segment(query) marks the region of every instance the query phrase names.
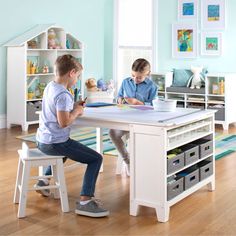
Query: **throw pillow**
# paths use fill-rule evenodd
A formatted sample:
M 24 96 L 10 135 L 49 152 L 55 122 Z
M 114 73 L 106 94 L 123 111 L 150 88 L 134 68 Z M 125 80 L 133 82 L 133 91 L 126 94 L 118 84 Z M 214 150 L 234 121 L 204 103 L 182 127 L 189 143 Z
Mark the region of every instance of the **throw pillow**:
M 172 86 L 175 87 L 186 87 L 188 82 L 190 78 L 193 74 L 191 71 L 192 70 L 178 69 L 173 69 L 173 81 Z

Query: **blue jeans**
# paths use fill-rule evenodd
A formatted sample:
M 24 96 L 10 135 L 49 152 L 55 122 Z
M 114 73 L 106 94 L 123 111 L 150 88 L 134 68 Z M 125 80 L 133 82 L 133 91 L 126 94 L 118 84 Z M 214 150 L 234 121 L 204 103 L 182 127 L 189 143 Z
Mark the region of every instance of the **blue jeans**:
M 48 155 L 56 155 L 65 156 L 64 160 L 63 161 L 65 162 L 67 158 L 68 158 L 77 162 L 81 162 L 82 163 L 87 164 L 87 168 L 84 177 L 82 188 L 80 195 L 83 196 L 87 196 L 94 197 L 95 188 L 96 182 L 101 165 L 103 160 L 102 155 L 82 144 L 72 139 L 69 139 L 65 142 L 61 143 L 49 144 L 37 143 L 37 146 L 39 150 Z M 44 174 L 47 175 L 51 175 L 51 166 L 48 166 Z

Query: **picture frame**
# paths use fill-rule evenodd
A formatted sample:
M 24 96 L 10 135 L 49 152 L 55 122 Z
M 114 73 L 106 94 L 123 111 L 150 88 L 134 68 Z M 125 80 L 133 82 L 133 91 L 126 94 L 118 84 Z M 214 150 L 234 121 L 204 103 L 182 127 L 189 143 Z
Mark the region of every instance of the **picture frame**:
M 198 1 L 196 0 L 178 0 L 178 20 L 192 19 L 196 19 L 197 21 L 198 5 Z
M 202 29 L 204 30 L 208 29 L 208 30 L 212 29 L 213 30 L 224 30 L 225 28 L 225 21 L 226 23 L 225 16 L 225 0 L 202 0 L 201 7 L 202 17 Z
M 221 56 L 222 54 L 222 33 L 220 32 L 203 32 L 201 35 L 201 55 L 206 56 Z
M 172 57 L 175 58 L 196 58 L 197 54 L 197 28 L 196 24 L 186 23 L 175 23 L 173 24 L 172 25 Z

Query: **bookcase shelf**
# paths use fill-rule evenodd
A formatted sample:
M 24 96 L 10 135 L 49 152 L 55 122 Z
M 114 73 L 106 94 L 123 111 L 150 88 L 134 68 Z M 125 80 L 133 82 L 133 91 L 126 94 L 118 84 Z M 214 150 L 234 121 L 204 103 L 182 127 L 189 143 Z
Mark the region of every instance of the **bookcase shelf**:
M 23 131 L 27 131 L 29 125 L 38 123 L 39 119 L 38 114 L 33 114 L 39 109 L 41 109 L 41 102 L 44 89 L 48 83 L 54 79 L 55 72 L 54 69 L 54 64 L 58 56 L 61 56 L 65 54 L 70 54 L 77 58 L 80 63 L 83 63 L 83 44 L 71 34 L 66 32 L 63 28 L 48 24 L 43 24 L 36 26 L 30 30 L 7 43 L 6 42 L 7 52 L 7 127 L 9 128 L 13 125 L 21 125 Z M 49 43 L 51 38 L 49 36 L 54 34 L 56 47 L 51 48 L 52 44 Z M 83 97 L 83 88 L 79 87 L 80 94 L 78 95 Z M 82 82 L 77 84 L 81 87 L 84 83 Z M 81 80 L 83 79 L 83 75 L 81 75 Z
M 173 99 L 177 100 L 177 106 L 181 106 L 187 108 L 213 109 L 217 110 L 215 117 L 215 123 L 222 125 L 224 130 L 227 130 L 230 123 L 236 122 L 236 106 L 232 103 L 235 101 L 236 81 L 236 73 L 211 73 L 206 75 L 205 80 L 205 87 L 200 89 L 192 89 L 184 87 L 172 87 L 173 72 L 166 72 L 162 73 L 156 72 L 151 75 L 152 80 L 158 85 L 164 88 L 164 94 L 162 90 L 158 95 L 159 96 L 166 99 Z

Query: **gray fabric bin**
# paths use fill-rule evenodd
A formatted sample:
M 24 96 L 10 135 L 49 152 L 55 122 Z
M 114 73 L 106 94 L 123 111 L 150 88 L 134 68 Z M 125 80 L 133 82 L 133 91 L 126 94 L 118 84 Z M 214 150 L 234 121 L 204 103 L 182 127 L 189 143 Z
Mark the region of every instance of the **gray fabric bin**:
M 39 114 L 36 114 L 37 111 L 41 111 L 42 109 L 42 102 L 40 101 L 36 101 L 38 102 L 28 102 L 27 105 L 27 121 L 35 121 L 39 120 Z
M 186 190 L 193 186 L 199 182 L 199 169 L 198 165 L 194 165 L 187 169 L 177 174 L 178 177 L 184 177 L 184 190 Z
M 194 144 L 199 146 L 199 159 L 203 158 L 213 153 L 213 141 L 208 139 L 202 139 L 194 141 Z
M 183 184 L 184 182 L 182 177 L 180 177 L 180 178 L 175 181 L 175 182 L 167 184 L 167 200 L 170 200 L 183 192 L 184 188 L 183 189 Z
M 217 112 L 215 114 L 215 120 L 224 121 L 225 121 L 225 108 L 223 107 L 224 108 L 219 108 L 209 107 L 206 109 L 210 109 L 217 110 Z
M 215 114 L 215 119 L 218 120 L 224 121 L 225 119 L 225 108 L 217 108 L 217 112 Z
M 167 160 L 167 173 L 169 174 L 174 172 L 184 167 L 184 153 L 185 152 L 181 153 L 172 158 L 168 159 Z
M 193 144 L 189 144 L 180 149 L 184 150 L 185 156 L 185 165 L 188 165 L 198 160 L 199 158 L 199 147 L 197 145 Z
M 195 185 L 199 182 L 199 169 L 197 169 L 187 174 L 184 178 L 184 189 L 186 190 Z
M 199 168 L 199 173 L 200 181 L 212 175 L 213 173 L 213 162 L 211 161 L 205 161 L 201 162 L 198 164 Z
M 211 141 L 207 140 L 203 140 L 201 144 L 199 144 L 200 158 L 203 158 L 213 153 L 213 141 L 209 140 Z

